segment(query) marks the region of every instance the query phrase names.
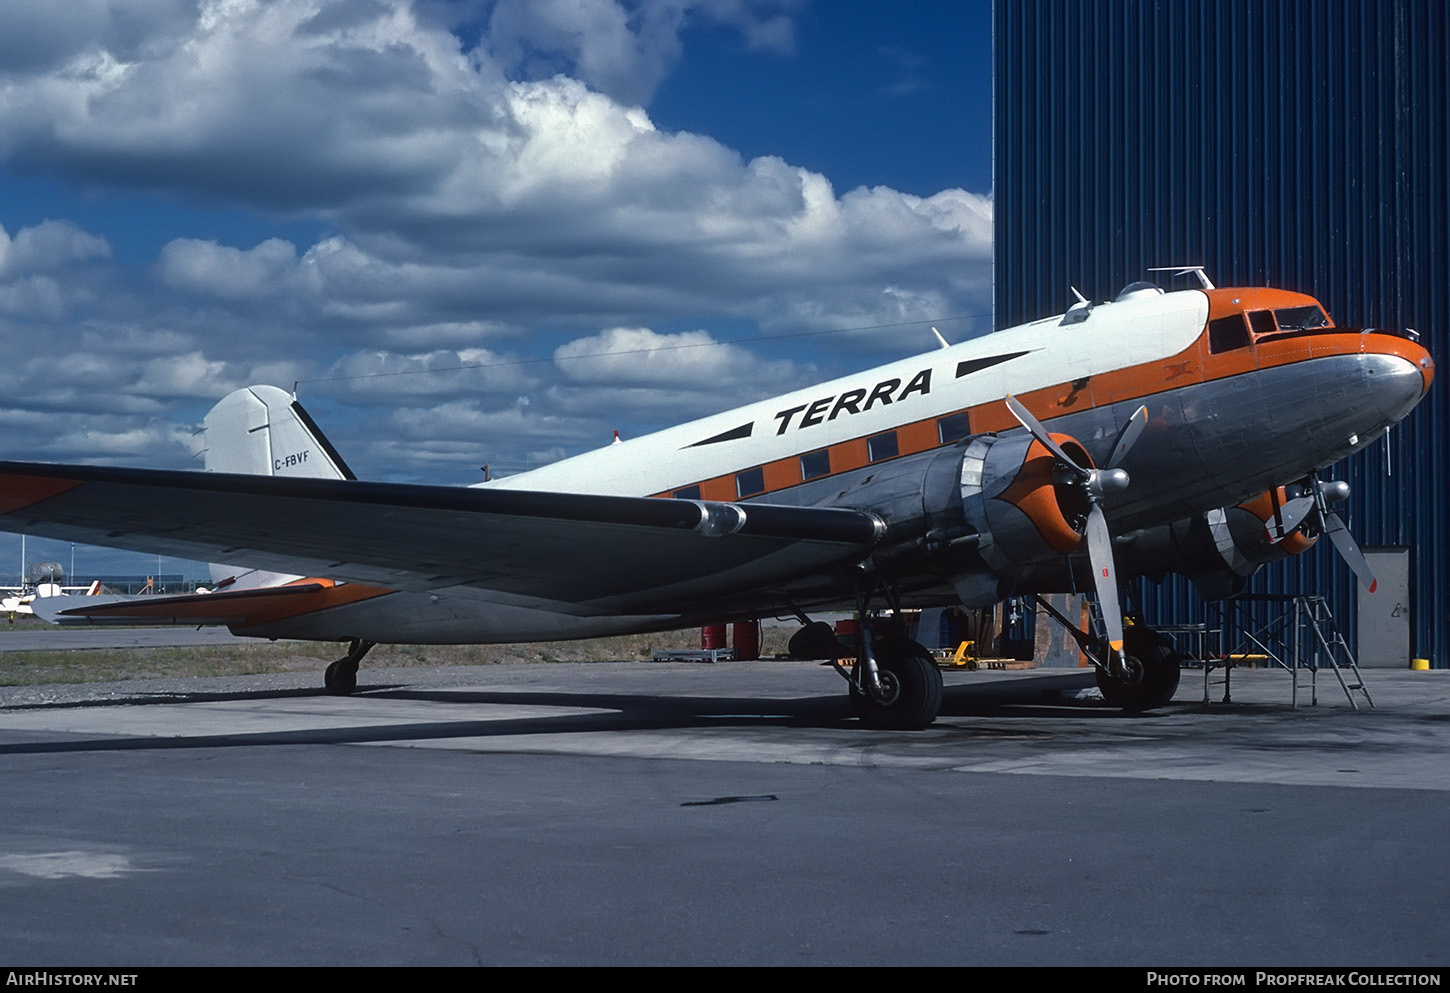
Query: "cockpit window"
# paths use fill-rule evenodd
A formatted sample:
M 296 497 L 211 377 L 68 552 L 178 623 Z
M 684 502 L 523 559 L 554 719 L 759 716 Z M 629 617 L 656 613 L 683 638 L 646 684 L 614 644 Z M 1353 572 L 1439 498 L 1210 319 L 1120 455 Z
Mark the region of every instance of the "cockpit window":
M 1249 338 L 1246 325 L 1240 313 L 1210 321 L 1209 332 L 1210 352 L 1216 354 L 1249 346 Z
M 1317 303 L 1299 306 L 1280 308 L 1273 310 L 1254 310 L 1233 314 L 1209 322 L 1209 337 L 1210 353 L 1220 353 L 1246 347 L 1251 343 L 1309 334 L 1333 326 L 1332 321 Z
M 1274 313 L 1280 330 L 1286 332 L 1301 331 L 1331 326 L 1329 319 L 1322 309 L 1314 304 L 1305 306 L 1277 309 Z
M 1265 335 L 1274 334 L 1278 330 L 1273 313 L 1269 311 L 1249 311 L 1247 315 L 1249 323 L 1255 338 Z

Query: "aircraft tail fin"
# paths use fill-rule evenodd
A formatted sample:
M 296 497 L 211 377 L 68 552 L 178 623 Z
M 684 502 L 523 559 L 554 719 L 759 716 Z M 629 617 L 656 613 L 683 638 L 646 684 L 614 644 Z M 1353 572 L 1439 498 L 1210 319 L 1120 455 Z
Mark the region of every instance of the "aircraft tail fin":
M 282 390 L 272 386 L 253 386 L 235 391 L 217 404 L 204 419 L 205 471 L 310 478 L 355 479 L 354 474 L 298 401 Z
M 240 389 L 221 400 L 204 418 L 204 447 L 205 471 L 212 472 L 327 479 L 356 479 L 355 475 L 297 400 L 277 387 L 259 385 Z M 247 589 L 284 585 L 301 577 L 212 563 L 210 570 L 214 589 Z

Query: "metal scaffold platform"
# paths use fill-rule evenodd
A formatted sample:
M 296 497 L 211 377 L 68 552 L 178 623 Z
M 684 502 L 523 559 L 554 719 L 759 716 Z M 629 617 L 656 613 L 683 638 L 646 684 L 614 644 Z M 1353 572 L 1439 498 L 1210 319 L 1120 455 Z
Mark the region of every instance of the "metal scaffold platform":
M 1234 665 L 1263 663 L 1288 670 L 1292 677 L 1292 706 L 1299 707 L 1302 694 L 1307 692 L 1310 707 L 1318 704 L 1317 674 L 1325 668 L 1333 672 L 1353 709 L 1359 710 L 1358 695 L 1373 709 L 1373 702 L 1354 657 L 1323 595 L 1267 594 L 1243 594 L 1233 598 L 1207 604 L 1207 618 L 1201 640 L 1216 645 L 1214 657 L 1224 670 L 1225 702 L 1231 702 L 1229 676 Z M 1204 703 L 1208 702 L 1208 687 L 1211 658 L 1204 654 L 1205 690 Z

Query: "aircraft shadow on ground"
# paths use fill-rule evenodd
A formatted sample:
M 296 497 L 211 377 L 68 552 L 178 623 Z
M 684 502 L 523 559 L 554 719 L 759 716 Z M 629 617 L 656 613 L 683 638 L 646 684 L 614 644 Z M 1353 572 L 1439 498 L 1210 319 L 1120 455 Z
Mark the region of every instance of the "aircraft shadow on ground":
M 849 730 L 855 728 L 874 736 L 924 733 L 870 730 L 853 716 L 843 691 L 781 700 L 742 696 L 680 696 L 584 691 L 513 691 L 418 689 L 386 684 L 364 685 L 358 687 L 357 698 L 377 697 L 386 699 L 521 708 L 579 709 L 582 713 L 415 722 L 375 725 L 179 736 L 132 736 L 0 743 L 0 754 L 127 750 L 159 750 L 279 745 L 374 743 L 623 731 L 676 730 L 760 727 L 764 728 Z M 1095 701 L 1073 699 L 1044 685 L 1043 678 L 978 685 L 947 685 L 939 720 L 956 717 L 1069 718 L 1120 718 L 1122 712 Z M 164 706 L 168 704 L 305 698 L 324 695 L 315 688 L 218 693 L 208 692 L 166 694 L 144 699 L 29 705 L 14 710 L 60 707 Z

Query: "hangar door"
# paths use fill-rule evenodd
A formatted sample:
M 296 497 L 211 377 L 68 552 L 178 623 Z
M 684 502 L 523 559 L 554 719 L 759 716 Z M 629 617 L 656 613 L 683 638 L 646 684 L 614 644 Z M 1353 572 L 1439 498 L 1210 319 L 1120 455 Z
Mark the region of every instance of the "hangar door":
M 1357 661 L 1360 666 L 1408 668 L 1410 656 L 1410 627 L 1409 548 L 1404 545 L 1362 549 L 1377 581 L 1376 592 L 1372 594 L 1358 585 L 1358 634 Z

